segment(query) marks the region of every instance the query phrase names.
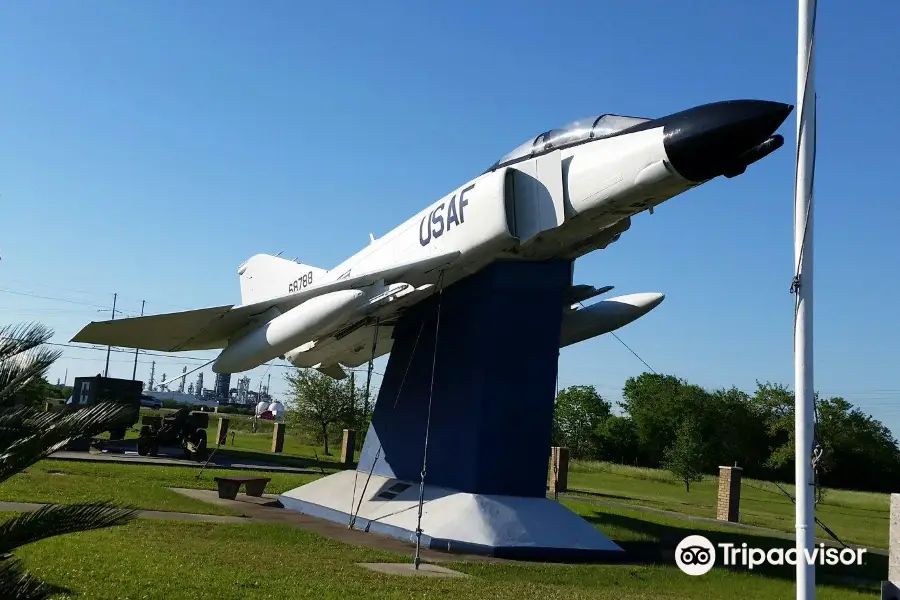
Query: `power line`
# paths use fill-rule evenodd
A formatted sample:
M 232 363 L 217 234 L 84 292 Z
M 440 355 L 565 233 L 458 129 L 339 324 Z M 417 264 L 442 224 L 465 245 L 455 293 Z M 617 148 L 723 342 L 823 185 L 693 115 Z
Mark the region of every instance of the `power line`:
M 630 352 L 637 358 L 651 371 L 655 374 L 658 374 L 646 361 L 631 348 L 620 338 L 614 332 L 610 332 L 613 337 L 617 340 Z M 583 301 L 578 303 L 583 309 L 587 309 L 586 308 Z
M 58 290 L 60 286 L 43 283 L 30 282 L 19 279 L 7 279 L 6 281 L 23 284 L 27 287 L 37 287 Z M 91 291 L 78 289 L 73 288 L 67 285 L 66 288 L 69 292 L 73 292 L 82 294 L 107 297 L 113 292 L 92 290 Z
M 140 350 L 139 354 L 143 356 L 158 357 L 168 359 L 176 363 L 182 360 L 209 361 L 210 357 L 183 356 Z M 108 348 L 89 345 L 80 345 L 72 343 L 50 342 L 45 342 L 44 345 L 76 349 L 106 352 Z M 265 363 L 259 366 L 265 366 L 269 368 L 299 368 L 290 364 L 283 364 Z M 111 347 L 111 352 L 126 353 L 132 353 L 133 349 L 127 349 L 116 347 Z M 360 367 L 345 370 L 359 373 L 368 371 L 366 369 Z M 373 374 L 384 377 L 384 373 L 373 370 Z M 149 364 L 149 361 L 139 361 L 139 364 Z M 76 357 L 66 357 L 69 358 L 78 358 Z M 10 338 L 1 338 L 4 339 L 12 339 Z
M 53 301 L 96 308 L 100 311 L 109 311 L 111 307 L 89 302 L 45 295 L 37 294 L 4 288 L 0 288 L 0 293 L 4 293 Z M 15 310 L 26 314 L 33 311 L 42 310 L 39 308 L 28 307 L 26 308 L 9 308 L 3 310 Z M 132 313 L 118 308 L 117 307 L 116 312 L 131 317 L 137 316 Z M 57 308 L 45 308 L 44 310 L 49 310 L 64 311 L 67 309 Z M 70 309 L 72 313 L 76 311 Z
M 57 297 L 40 295 L 33 292 L 26 292 L 5 288 L 0 291 L 20 295 L 24 295 L 65 302 L 88 304 L 84 301 L 80 301 Z M 113 292 L 90 291 L 71 288 L 67 286 L 67 290 L 71 292 L 96 296 L 110 296 Z M 21 283 L 31 287 L 47 288 L 56 290 L 60 287 L 46 284 L 35 283 L 12 279 L 6 281 L 11 281 Z M 191 310 L 190 308 L 178 305 L 152 300 L 147 301 L 151 304 L 186 310 Z M 126 294 L 118 294 L 122 298 L 136 301 L 143 300 Z
M 863 389 L 855 390 L 848 388 L 841 389 L 819 390 L 820 395 L 835 396 L 867 396 L 866 400 L 874 404 L 881 402 L 892 402 L 895 397 L 900 395 L 900 389 Z M 184 364 L 180 361 L 209 361 L 210 357 L 187 356 L 143 350 L 139 350 L 139 355 L 143 356 L 166 359 L 173 364 Z M 73 349 L 75 350 L 106 351 L 107 348 L 91 345 L 81 345 L 73 343 L 45 342 L 46 345 Z M 658 374 L 642 357 L 613 332 L 611 332 L 614 338 L 633 354 L 649 369 L 654 373 Z M 267 368 L 277 368 L 292 369 L 299 368 L 291 364 L 264 363 Z M 610 390 L 620 390 L 619 386 L 607 384 L 596 384 L 595 387 Z M 134 349 L 126 349 L 112 346 L 112 353 L 133 353 Z M 362 373 L 367 372 L 367 368 L 361 367 L 344 369 L 349 372 Z M 384 373 L 373 369 L 373 374 L 384 378 Z M 149 364 L 149 361 L 139 361 L 139 364 Z M 66 356 L 74 359 L 79 357 Z
M 646 361 L 631 348 L 623 341 L 613 332 L 610 332 L 615 338 L 651 371 L 655 374 L 658 374 Z
M 63 302 L 71 304 L 75 304 L 89 306 L 97 308 L 108 309 L 109 305 L 102 305 L 94 303 L 63 298 L 13 290 L 6 288 L 0 288 L 0 292 L 16 295 Z

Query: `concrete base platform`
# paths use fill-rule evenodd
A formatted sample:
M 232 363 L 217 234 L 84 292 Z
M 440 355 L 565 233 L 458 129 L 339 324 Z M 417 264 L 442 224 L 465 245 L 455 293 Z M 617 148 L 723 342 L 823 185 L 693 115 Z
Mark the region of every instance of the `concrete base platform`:
M 579 560 L 620 562 L 625 552 L 607 537 L 573 512 L 547 498 L 524 497 L 465 493 L 450 489 L 425 485 L 421 547 L 453 553 L 478 554 L 504 558 L 534 560 Z M 356 471 L 343 471 L 281 494 L 278 499 L 286 509 L 348 525 L 352 514 L 356 515 L 355 528 L 396 538 L 415 545 L 418 514 L 419 487 L 417 483 L 373 475 L 367 485 L 368 473 Z
M 436 565 L 420 563 L 418 570 L 413 563 L 357 563 L 358 565 L 373 571 L 389 574 L 409 576 L 430 577 L 450 577 L 455 578 L 468 577 L 468 575 L 460 572 Z
M 395 538 L 348 528 L 346 523 L 339 523 L 284 509 L 274 496 L 266 494 L 260 499 L 240 494 L 233 500 L 219 498 L 216 490 L 206 490 L 175 488 L 169 488 L 176 492 L 208 503 L 233 509 L 248 517 L 247 522 L 263 522 L 291 526 L 313 534 L 349 545 L 409 556 L 409 561 L 413 560 L 413 551 L 409 544 Z M 451 554 L 425 548 L 420 550 L 421 559 L 431 564 L 439 563 L 470 562 L 497 564 L 509 562 L 505 559 L 496 558 L 482 555 L 460 554 Z

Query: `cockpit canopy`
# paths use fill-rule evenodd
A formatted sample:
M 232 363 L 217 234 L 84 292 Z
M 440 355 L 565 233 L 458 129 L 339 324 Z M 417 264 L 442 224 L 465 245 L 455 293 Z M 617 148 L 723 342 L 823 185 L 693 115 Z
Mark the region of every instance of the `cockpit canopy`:
M 559 128 L 550 130 L 530 139 L 513 150 L 498 161 L 491 169 L 515 162 L 563 147 L 591 140 L 606 137 L 652 119 L 605 114 L 598 117 L 592 117 L 579 119 Z

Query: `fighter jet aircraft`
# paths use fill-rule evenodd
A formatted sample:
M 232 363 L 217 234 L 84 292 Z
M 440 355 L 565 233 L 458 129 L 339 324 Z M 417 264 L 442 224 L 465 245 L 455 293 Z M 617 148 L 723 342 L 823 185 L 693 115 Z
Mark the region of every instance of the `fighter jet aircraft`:
M 498 260 L 574 259 L 614 243 L 631 225 L 631 218 L 718 176 L 734 177 L 784 144 L 783 137 L 775 133 L 794 108 L 790 105 L 762 100 L 734 100 L 703 105 L 656 119 L 607 114 L 578 120 L 528 139 L 476 178 L 460 186 L 380 238 L 371 237 L 368 245 L 329 271 L 267 254 L 255 254 L 238 268 L 242 304 L 89 323 L 71 341 L 171 352 L 222 349 L 212 368 L 217 374 L 247 371 L 282 356 L 296 366 L 316 368 L 337 379 L 346 376 L 343 366 L 352 368 L 391 351 L 392 325 L 403 310 L 437 292 L 438 277 L 444 289 Z M 573 285 L 565 303 L 560 348 L 612 331 L 646 314 L 664 299 L 661 293 L 623 295 L 582 308 L 584 301 L 613 289 Z

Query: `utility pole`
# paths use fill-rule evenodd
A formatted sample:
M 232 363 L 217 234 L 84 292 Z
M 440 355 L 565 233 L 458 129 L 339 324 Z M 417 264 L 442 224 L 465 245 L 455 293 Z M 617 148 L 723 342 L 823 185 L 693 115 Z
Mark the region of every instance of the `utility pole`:
M 815 563 L 808 564 L 803 555 L 815 549 L 814 485 L 813 454 L 816 441 L 814 432 L 813 321 L 813 202 L 816 135 L 816 101 L 814 72 L 816 0 L 799 0 L 798 21 L 797 88 L 799 112 L 797 123 L 797 157 L 794 208 L 794 258 L 796 271 L 791 290 L 795 293 L 794 349 L 795 369 L 795 412 L 796 566 L 796 600 L 812 600 L 815 596 Z
M 353 420 L 355 416 L 355 371 L 351 370 L 350 375 L 350 384 L 348 426 L 353 427 L 354 425 Z
M 104 373 L 104 377 L 108 377 L 108 371 L 111 349 L 111 345 L 108 345 L 108 349 L 106 359 L 106 364 Z M 116 319 L 115 318 L 116 306 L 117 297 L 117 293 L 114 293 L 114 298 L 112 310 L 112 320 Z
M 136 372 L 138 360 L 138 349 L 135 347 L 134 365 L 132 381 L 136 379 Z M 142 300 L 141 315 L 142 316 L 144 315 L 144 311 L 145 301 Z

